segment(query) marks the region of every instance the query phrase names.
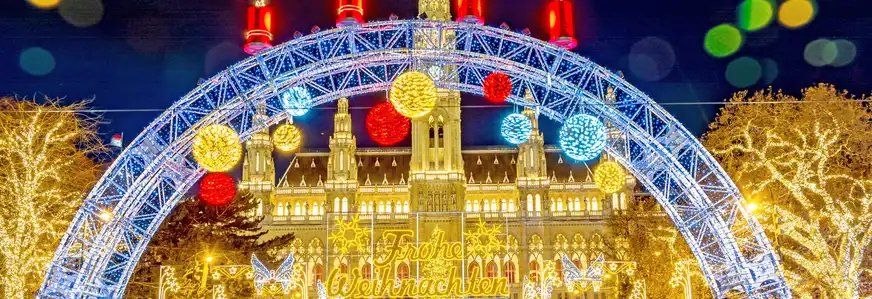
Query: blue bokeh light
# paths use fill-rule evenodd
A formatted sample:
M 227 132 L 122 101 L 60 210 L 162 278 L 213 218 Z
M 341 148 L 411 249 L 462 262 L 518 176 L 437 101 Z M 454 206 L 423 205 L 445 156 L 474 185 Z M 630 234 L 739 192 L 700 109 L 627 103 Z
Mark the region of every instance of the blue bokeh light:
M 503 137 L 509 142 L 516 145 L 526 142 L 532 134 L 532 121 L 527 117 L 518 113 L 509 114 L 502 122 L 501 131 Z
M 301 116 L 306 114 L 311 106 L 312 97 L 306 88 L 302 86 L 297 86 L 283 93 L 281 97 L 281 104 L 288 113 L 294 116 Z
M 563 125 L 559 134 L 559 143 L 565 154 L 571 158 L 580 161 L 588 161 L 599 157 L 606 144 L 606 136 L 605 127 L 603 123 L 595 117 L 583 114 L 579 114 L 568 119 Z

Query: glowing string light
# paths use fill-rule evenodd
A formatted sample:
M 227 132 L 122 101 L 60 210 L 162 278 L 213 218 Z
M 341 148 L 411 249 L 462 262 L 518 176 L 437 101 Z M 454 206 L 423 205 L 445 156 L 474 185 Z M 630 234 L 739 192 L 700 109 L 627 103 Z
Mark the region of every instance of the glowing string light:
M 623 168 L 618 163 L 611 161 L 607 161 L 598 165 L 594 173 L 594 181 L 599 189 L 607 193 L 614 193 L 620 191 L 626 183 L 626 174 Z
M 299 149 L 302 143 L 302 133 L 295 125 L 291 124 L 282 124 L 273 132 L 272 141 L 275 147 L 279 150 L 285 152 L 290 152 Z
M 290 114 L 294 116 L 301 116 L 306 114 L 309 110 L 312 104 L 311 103 L 312 98 L 307 88 L 303 86 L 297 86 L 281 94 L 281 103 L 284 109 Z
M 390 90 L 390 100 L 398 112 L 403 115 L 410 118 L 417 118 L 428 114 L 435 107 L 437 99 L 437 90 L 435 84 L 431 78 L 423 73 L 411 71 L 413 72 L 407 72 L 397 77 L 394 81 Z

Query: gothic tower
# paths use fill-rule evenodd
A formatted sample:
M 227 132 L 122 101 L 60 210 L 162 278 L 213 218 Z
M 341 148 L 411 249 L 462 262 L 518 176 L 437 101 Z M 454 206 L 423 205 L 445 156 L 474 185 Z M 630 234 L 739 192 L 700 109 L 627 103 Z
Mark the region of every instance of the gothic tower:
M 273 145 L 269 133 L 269 128 L 266 124 L 267 118 L 265 111 L 265 106 L 263 104 L 256 106 L 256 113 L 252 120 L 255 125 L 264 126 L 264 129 L 256 133 L 245 143 L 246 151 L 244 158 L 242 180 L 239 185 L 241 190 L 250 192 L 259 202 L 259 206 L 256 212 L 257 215 L 265 215 L 267 220 L 271 219 L 273 202 L 272 204 L 272 198 L 275 176 L 275 168 L 272 155 L 273 149 Z
M 415 211 L 464 211 L 465 178 L 461 153 L 460 118 L 460 92 L 439 88 L 437 105 L 429 115 L 412 120 L 412 154 L 410 172 L 411 209 Z M 419 0 L 419 10 L 431 20 L 451 20 L 449 0 Z M 451 66 L 425 65 L 418 63 L 417 69 L 426 72 L 435 80 L 453 80 L 449 78 L 441 78 L 442 75 L 451 73 Z M 423 47 L 442 47 L 452 44 L 455 37 L 454 32 L 444 32 L 443 42 L 440 46 L 421 42 L 416 44 Z M 418 33 L 416 40 L 424 40 L 425 34 L 439 34 L 435 31 Z
M 517 169 L 517 182 L 520 198 L 520 202 L 519 211 L 526 212 L 541 213 L 550 209 L 547 199 L 548 198 L 549 181 L 547 176 L 546 161 L 544 150 L 544 141 L 543 134 L 539 131 L 538 122 L 538 112 L 528 108 L 525 108 L 522 114 L 529 118 L 534 126 L 530 137 L 526 142 L 519 145 Z M 528 89 L 525 94 L 525 100 L 532 102 L 533 100 L 532 95 Z
M 341 213 L 357 212 L 358 167 L 355 161 L 356 145 L 356 138 L 351 131 L 351 116 L 348 112 L 348 101 L 345 97 L 338 100 L 338 110 L 334 117 L 334 134 L 330 137 L 329 144 L 330 150 L 327 169 L 327 181 L 325 185 L 326 200 L 328 212 Z

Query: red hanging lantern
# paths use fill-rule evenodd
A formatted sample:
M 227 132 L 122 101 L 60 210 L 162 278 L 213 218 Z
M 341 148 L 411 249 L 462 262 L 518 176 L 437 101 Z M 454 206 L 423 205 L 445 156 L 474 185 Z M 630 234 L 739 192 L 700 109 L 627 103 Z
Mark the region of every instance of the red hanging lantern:
M 248 9 L 248 21 L 246 33 L 246 43 L 243 50 L 250 55 L 254 55 L 261 51 L 272 47 L 272 43 L 273 37 L 271 32 L 272 14 L 272 9 L 269 5 L 269 0 L 250 0 L 251 4 Z
M 230 203 L 236 195 L 236 184 L 233 178 L 224 173 L 209 173 L 202 178 L 200 182 L 200 191 L 199 196 L 201 199 L 209 204 L 218 206 Z
M 369 135 L 374 141 L 383 146 L 389 146 L 397 143 L 403 140 L 408 136 L 411 124 L 410 119 L 404 116 L 397 111 L 390 102 L 383 102 L 373 107 L 367 115 L 366 120 L 366 125 Z
M 339 0 L 338 16 L 337 21 L 337 27 L 342 27 L 340 26 L 359 24 L 364 22 L 363 15 L 364 12 L 363 7 L 363 0 Z
M 496 103 L 503 103 L 511 94 L 513 86 L 509 77 L 503 73 L 495 72 L 487 76 L 483 83 L 483 88 L 485 96 L 489 101 Z
M 577 41 L 575 37 L 573 8 L 571 0 L 550 0 L 548 7 L 549 14 L 548 18 L 549 22 L 550 43 L 566 49 L 574 49 L 577 45 Z
M 458 15 L 457 22 L 463 22 L 480 24 L 484 24 L 483 15 L 483 11 L 482 7 L 481 0 L 458 0 Z

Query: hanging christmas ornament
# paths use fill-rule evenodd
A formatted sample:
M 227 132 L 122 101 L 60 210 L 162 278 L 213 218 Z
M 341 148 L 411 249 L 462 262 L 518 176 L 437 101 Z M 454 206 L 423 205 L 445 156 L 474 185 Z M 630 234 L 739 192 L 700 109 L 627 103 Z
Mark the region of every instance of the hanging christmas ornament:
M 295 125 L 291 124 L 281 124 L 274 132 L 272 138 L 273 143 L 276 148 L 281 151 L 286 152 L 290 152 L 298 149 L 302 142 L 302 133 Z
M 193 155 L 199 166 L 211 172 L 222 172 L 227 171 L 234 167 L 241 158 L 242 148 L 239 137 L 233 129 L 225 125 L 209 125 L 199 130 L 193 141 Z
M 511 93 L 513 87 L 510 79 L 506 74 L 495 72 L 487 76 L 483 83 L 483 88 L 486 98 L 493 103 L 503 103 Z
M 579 161 L 586 161 L 594 159 L 600 155 L 606 144 L 606 139 L 605 128 L 602 122 L 592 116 L 583 114 L 579 114 L 568 119 L 563 125 L 559 134 L 559 143 L 564 152 L 570 157 Z
M 611 161 L 607 161 L 599 164 L 596 168 L 594 174 L 594 182 L 601 191 L 608 193 L 614 193 L 620 191 L 626 182 L 626 174 L 623 168 L 618 163 Z
M 390 101 L 398 112 L 403 115 L 410 118 L 420 117 L 428 114 L 435 106 L 437 99 L 437 91 L 433 80 L 425 74 L 418 72 L 411 71 L 400 75 L 394 81 L 390 91 Z
M 518 113 L 513 113 L 508 116 L 502 121 L 501 130 L 502 136 L 509 142 L 516 145 L 526 142 L 532 134 L 532 121 L 527 117 Z
M 306 114 L 311 106 L 311 102 L 312 98 L 308 90 L 303 86 L 297 86 L 281 94 L 281 103 L 284 109 L 290 114 L 294 116 L 301 116 Z
M 371 138 L 377 143 L 383 146 L 388 146 L 393 145 L 403 140 L 408 136 L 411 124 L 410 119 L 397 112 L 393 105 L 388 102 L 383 102 L 374 106 L 367 115 L 366 120 L 366 127 Z
M 236 184 L 233 178 L 224 173 L 209 173 L 202 178 L 200 182 L 200 191 L 199 196 L 201 199 L 209 204 L 219 206 L 229 204 L 236 195 Z

